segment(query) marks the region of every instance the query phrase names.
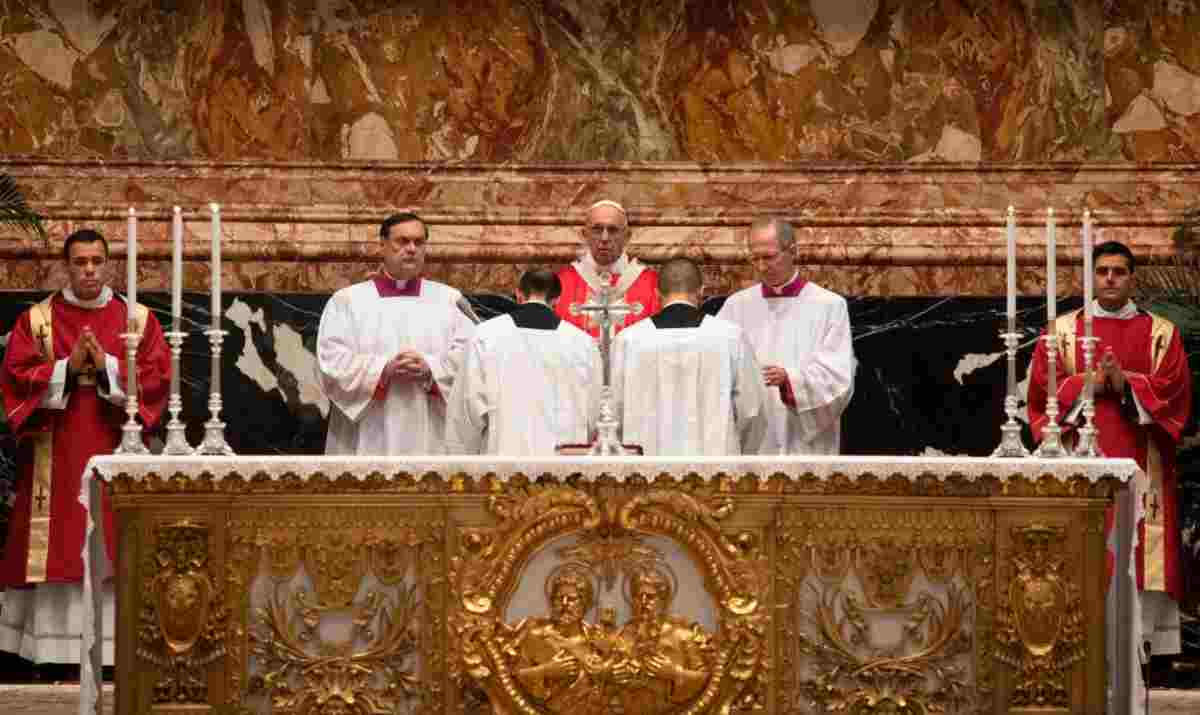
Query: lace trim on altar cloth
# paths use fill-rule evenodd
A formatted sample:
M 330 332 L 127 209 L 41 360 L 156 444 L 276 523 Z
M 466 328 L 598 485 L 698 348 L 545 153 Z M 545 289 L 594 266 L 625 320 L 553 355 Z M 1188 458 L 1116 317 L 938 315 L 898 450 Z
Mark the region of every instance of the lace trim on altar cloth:
M 1048 475 L 1062 482 L 1081 476 L 1093 484 L 1106 477 L 1128 482 L 1139 470 L 1131 459 L 1018 459 L 895 457 L 780 457 L 762 456 L 722 458 L 590 457 L 524 458 L 468 457 L 305 457 L 262 456 L 210 457 L 105 456 L 91 459 L 85 478 L 95 473 L 108 482 L 119 473 L 141 480 L 148 476 L 195 475 L 210 473 L 215 481 L 241 474 L 244 478 L 264 476 L 275 481 L 286 476 L 306 480 L 314 476 L 341 477 L 347 474 L 362 481 L 377 474 L 393 480 L 403 474 L 414 476 L 439 475 L 444 479 L 463 476 L 477 480 L 487 477 L 507 479 L 520 474 L 529 477 L 551 476 L 563 482 L 570 476 L 592 481 L 605 477 L 621 482 L 634 476 L 681 481 L 694 475 L 706 480 L 721 476 L 755 475 L 764 480 L 780 474 L 792 480 L 812 476 L 825 480 L 841 475 L 855 482 L 860 477 L 905 477 L 912 481 L 932 475 L 941 481 L 955 476 L 972 481 L 989 476 L 1005 481 L 1017 479 L 1034 480 Z

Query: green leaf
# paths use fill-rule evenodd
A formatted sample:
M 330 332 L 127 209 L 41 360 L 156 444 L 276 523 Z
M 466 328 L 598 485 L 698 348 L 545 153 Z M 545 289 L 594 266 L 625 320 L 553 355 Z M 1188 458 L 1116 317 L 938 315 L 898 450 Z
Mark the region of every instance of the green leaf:
M 14 179 L 6 174 L 0 172 L 0 226 L 9 225 L 34 233 L 38 238 L 45 239 L 46 235 L 41 216 L 28 206 Z

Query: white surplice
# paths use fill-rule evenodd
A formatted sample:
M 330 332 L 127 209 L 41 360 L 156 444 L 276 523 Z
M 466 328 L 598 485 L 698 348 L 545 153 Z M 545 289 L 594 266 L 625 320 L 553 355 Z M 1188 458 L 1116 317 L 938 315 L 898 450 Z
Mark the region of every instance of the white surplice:
M 764 298 L 762 283 L 740 290 L 727 299 L 718 315 L 740 326 L 753 346 L 760 366 L 781 366 L 787 372 L 795 402 L 793 406 L 786 405 L 779 389 L 770 388 L 767 407 L 768 433 L 758 454 L 837 455 L 840 449 L 841 417 L 852 396 L 855 367 L 847 305 L 844 298 L 809 281 L 796 297 Z
M 489 454 L 509 456 L 552 456 L 559 444 L 586 444 L 598 400 L 601 364 L 597 346 L 588 334 L 563 320 L 554 331 L 518 327 L 507 314 L 479 324 L 466 348 L 464 362 L 449 399 L 446 437 L 448 454 Z
M 326 454 L 389 455 L 431 455 L 444 453 L 445 396 L 449 395 L 461 358 L 462 350 L 473 325 L 455 303 L 463 296 L 457 289 L 422 278 L 419 294 L 382 297 L 373 279 L 337 291 L 326 305 L 320 323 L 317 348 L 317 375 L 330 406 Z M 432 379 L 423 384 L 392 380 L 382 401 L 374 395 L 386 363 L 402 350 L 418 351 L 432 371 Z
M 613 342 L 611 376 L 613 391 L 622 419 L 622 442 L 641 446 L 646 456 L 717 456 L 755 453 L 764 437 L 766 392 L 754 351 L 739 328 L 728 321 L 705 316 L 699 327 L 659 329 L 650 318 L 624 329 Z

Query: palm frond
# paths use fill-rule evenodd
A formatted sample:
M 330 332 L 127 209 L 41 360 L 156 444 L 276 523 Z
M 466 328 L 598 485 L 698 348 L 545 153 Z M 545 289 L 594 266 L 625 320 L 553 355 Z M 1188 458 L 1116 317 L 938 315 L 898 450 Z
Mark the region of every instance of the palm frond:
M 1194 208 L 1187 211 L 1172 235 L 1174 250 L 1170 260 L 1165 264 L 1139 268 L 1137 282 L 1138 298 L 1141 302 L 1186 301 L 1194 305 L 1200 298 L 1200 208 Z
M 37 237 L 45 239 L 46 235 L 42 220 L 39 214 L 28 206 L 14 179 L 9 175 L 0 173 L 0 226 L 9 225 L 34 233 Z

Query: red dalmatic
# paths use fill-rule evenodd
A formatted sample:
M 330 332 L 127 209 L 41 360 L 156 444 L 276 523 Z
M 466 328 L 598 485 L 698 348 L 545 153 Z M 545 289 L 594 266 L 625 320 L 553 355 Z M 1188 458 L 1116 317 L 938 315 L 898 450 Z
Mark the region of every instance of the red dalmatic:
M 562 268 L 558 274 L 562 287 L 562 293 L 555 306 L 555 312 L 563 320 L 571 323 L 588 333 L 594 338 L 599 338 L 599 325 L 591 315 L 582 312 L 572 313 L 572 305 L 577 308 L 594 300 L 594 291 L 573 264 Z M 641 310 L 627 314 L 622 322 L 615 326 L 614 336 L 623 329 L 644 318 L 656 313 L 661 309 L 657 286 L 657 274 L 654 270 L 631 266 L 626 270 L 641 270 L 640 274 L 632 281 L 622 297 L 625 303 L 641 305 Z M 613 275 L 610 284 L 617 287 L 622 283 L 621 276 Z
M 1149 480 L 1141 491 L 1145 494 L 1143 519 L 1138 523 L 1139 543 L 1136 549 L 1138 588 L 1165 591 L 1178 602 L 1184 594 L 1180 568 L 1180 537 L 1175 459 L 1176 446 L 1191 411 L 1191 376 L 1179 331 L 1169 321 L 1143 312 L 1129 319 L 1095 317 L 1092 334 L 1098 338 L 1094 353 L 1094 365 L 1108 348 L 1113 351 L 1124 372 L 1129 394 L 1116 394 L 1109 390 L 1096 393 L 1094 421 L 1099 432 L 1099 448 L 1107 458 L 1134 458 Z M 1057 319 L 1055 327 L 1061 352 L 1057 364 L 1057 390 L 1060 421 L 1064 420 L 1084 391 L 1084 362 L 1082 337 L 1084 330 L 1081 310 Z M 1031 367 L 1028 404 L 1032 431 L 1038 440 L 1047 421 L 1045 410 L 1048 384 L 1044 341 L 1038 341 Z M 1071 443 L 1075 425 L 1063 422 L 1064 434 Z M 1141 405 L 1147 417 L 1140 416 L 1137 404 Z M 1111 529 L 1111 508 L 1108 521 Z
M 68 393 L 64 410 L 39 407 L 49 388 L 56 360 L 68 358 L 83 329 L 89 326 L 105 352 L 118 360 L 122 391 L 126 384 L 125 346 L 120 334 L 126 330 L 127 308 L 123 301 L 111 298 L 105 306 L 91 309 L 73 305 L 56 293 L 47 303 L 21 315 L 12 331 L 0 375 L 0 388 L 9 425 L 18 438 L 18 484 L 0 571 L 0 588 L 26 585 L 37 582 L 73 582 L 83 580 L 82 554 L 87 516 L 78 500 L 84 468 L 92 455 L 112 453 L 121 441 L 121 427 L 127 418 L 123 408 L 100 397 L 92 378 L 81 378 Z M 160 325 L 152 314 L 147 314 L 137 357 L 139 415 L 147 429 L 158 423 L 168 400 L 170 356 Z M 105 494 L 102 506 L 109 559 L 113 556 L 111 506 Z M 46 355 L 47 337 L 52 344 L 52 356 Z M 33 318 L 33 312 L 41 310 L 43 317 Z

